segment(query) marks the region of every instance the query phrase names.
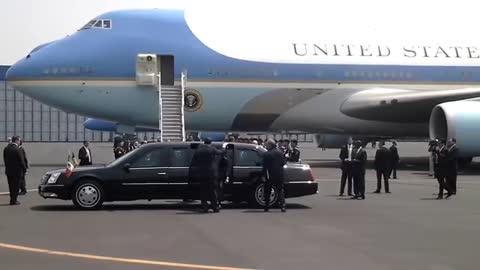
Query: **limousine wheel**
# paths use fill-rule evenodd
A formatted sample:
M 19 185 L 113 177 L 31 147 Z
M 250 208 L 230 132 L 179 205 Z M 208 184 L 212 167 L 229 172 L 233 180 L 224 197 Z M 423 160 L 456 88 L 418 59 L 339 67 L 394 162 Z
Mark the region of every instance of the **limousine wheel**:
M 74 204 L 79 207 L 83 209 L 95 209 L 99 208 L 102 204 L 104 199 L 104 194 L 101 185 L 97 182 L 93 180 L 86 180 L 82 181 L 76 185 L 73 190 L 73 194 L 72 199 Z
M 264 183 L 261 183 L 257 184 L 252 195 L 253 195 L 252 202 L 255 206 L 260 207 L 264 207 L 265 205 L 264 190 L 265 185 Z M 270 206 L 274 206 L 277 204 L 278 200 L 278 193 L 276 187 L 272 186 L 272 190 L 270 196 Z

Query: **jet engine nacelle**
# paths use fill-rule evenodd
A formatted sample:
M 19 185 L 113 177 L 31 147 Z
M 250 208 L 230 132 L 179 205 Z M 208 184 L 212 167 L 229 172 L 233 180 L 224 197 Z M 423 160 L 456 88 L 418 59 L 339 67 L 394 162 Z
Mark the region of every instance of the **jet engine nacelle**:
M 448 102 L 437 105 L 432 111 L 429 123 L 429 133 L 431 139 L 444 139 L 455 138 L 457 141 L 457 145 L 459 148 L 459 155 L 462 157 L 467 157 L 480 156 L 480 101 L 470 100 L 466 100 L 462 101 Z

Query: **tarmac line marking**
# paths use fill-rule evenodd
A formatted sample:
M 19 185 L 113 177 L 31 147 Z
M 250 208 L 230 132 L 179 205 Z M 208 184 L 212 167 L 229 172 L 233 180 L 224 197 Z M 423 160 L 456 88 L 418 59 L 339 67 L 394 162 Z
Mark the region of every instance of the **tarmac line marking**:
M 3 195 L 8 195 L 11 193 L 9 192 L 0 192 L 0 196 Z M 37 189 L 31 189 L 27 190 L 27 192 L 33 192 L 39 190 Z
M 31 247 L 15 245 L 4 243 L 0 243 L 0 248 L 36 253 L 51 255 L 71 257 L 93 260 L 102 261 L 107 261 L 121 263 L 139 264 L 144 265 L 176 267 L 177 268 L 202 269 L 217 270 L 254 270 L 252 269 L 230 267 L 214 266 L 204 265 L 190 264 L 170 262 L 148 260 L 134 259 L 114 257 L 102 256 L 86 254 L 66 252 L 35 248 Z

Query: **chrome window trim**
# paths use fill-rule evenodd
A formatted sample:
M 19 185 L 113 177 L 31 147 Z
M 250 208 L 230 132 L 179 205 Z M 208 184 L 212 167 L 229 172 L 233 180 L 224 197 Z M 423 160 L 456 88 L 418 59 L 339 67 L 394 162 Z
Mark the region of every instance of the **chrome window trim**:
M 315 181 L 293 181 L 289 182 L 285 182 L 285 184 L 311 184 L 317 182 Z
M 169 185 L 169 183 L 122 183 L 122 185 L 129 186 L 139 186 L 156 185 Z
M 163 169 L 167 169 L 170 167 L 133 167 L 135 168 L 130 168 L 130 170 L 148 170 Z

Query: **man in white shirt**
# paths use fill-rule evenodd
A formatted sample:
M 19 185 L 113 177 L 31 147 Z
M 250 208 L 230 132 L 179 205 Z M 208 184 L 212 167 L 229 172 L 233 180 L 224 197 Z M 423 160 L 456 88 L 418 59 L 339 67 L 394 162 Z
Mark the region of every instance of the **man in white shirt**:
M 92 155 L 91 151 L 89 147 L 89 143 L 88 141 L 84 141 L 82 146 L 79 151 L 78 157 L 80 161 L 80 166 L 85 166 L 92 165 Z
M 352 189 L 352 180 L 353 176 L 352 171 L 352 163 L 353 147 L 354 149 L 353 143 L 353 139 L 349 136 L 347 143 L 344 147 L 342 147 L 339 157 L 341 160 L 341 167 L 342 171 L 341 182 L 340 192 L 339 196 L 343 196 L 344 195 L 344 191 L 347 180 L 348 178 L 348 184 L 347 188 L 348 194 L 349 196 L 353 196 Z

